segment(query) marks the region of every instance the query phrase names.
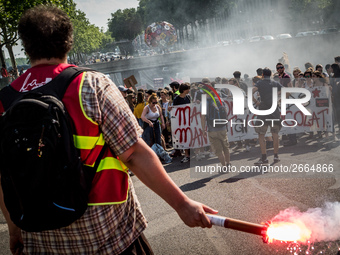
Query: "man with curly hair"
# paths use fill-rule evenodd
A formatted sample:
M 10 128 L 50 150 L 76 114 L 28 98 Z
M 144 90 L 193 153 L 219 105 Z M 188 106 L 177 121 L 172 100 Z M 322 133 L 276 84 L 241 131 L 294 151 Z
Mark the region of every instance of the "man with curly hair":
M 89 196 L 89 205 L 83 216 L 68 226 L 57 229 L 38 232 L 29 232 L 19 229 L 12 221 L 3 200 L 2 188 L 0 186 L 0 206 L 8 224 L 10 237 L 10 247 L 12 254 L 153 254 L 151 249 L 143 233 L 147 223 L 135 194 L 132 182 L 127 172 L 127 166 L 143 182 L 169 204 L 178 214 L 185 224 L 191 227 L 211 227 L 211 223 L 204 212 L 216 213 L 216 211 L 198 202 L 189 199 L 175 184 L 167 174 L 157 156 L 144 142 L 140 137 L 142 130 L 117 87 L 104 74 L 92 71 L 87 71 L 77 76 L 69 85 L 62 100 L 73 122 L 75 145 L 80 151 L 82 161 L 86 164 L 91 165 L 98 159 L 104 142 L 108 145 L 101 159 L 105 161 L 105 169 L 97 169 Z M 19 22 L 18 31 L 21 38 L 32 67 L 10 85 L 15 91 L 24 92 L 33 90 L 44 85 L 53 79 L 64 70 L 72 66 L 67 63 L 67 54 L 71 49 L 73 42 L 73 30 L 71 22 L 66 13 L 56 7 L 46 6 L 37 6 L 25 12 Z M 5 111 L 0 103 L 0 114 Z M 123 164 L 115 164 L 109 163 L 118 161 Z M 148 164 L 140 163 L 148 159 Z M 77 143 L 85 139 L 86 143 Z

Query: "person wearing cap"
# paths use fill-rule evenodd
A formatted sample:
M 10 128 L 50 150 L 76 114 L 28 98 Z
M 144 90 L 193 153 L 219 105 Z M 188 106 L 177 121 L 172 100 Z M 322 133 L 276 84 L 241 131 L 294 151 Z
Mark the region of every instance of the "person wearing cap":
M 173 91 L 173 92 L 175 95 L 179 95 L 180 94 L 179 89 L 180 84 L 176 81 L 174 81 L 169 84 L 169 85 Z
M 125 87 L 121 85 L 119 86 L 118 87 L 118 88 L 124 98 L 128 97 L 127 96 L 127 94 L 128 88 Z
M 155 91 L 151 89 L 150 89 L 146 91 L 145 96 L 145 100 L 147 106 L 149 99 L 149 98 L 154 92 L 155 94 Z

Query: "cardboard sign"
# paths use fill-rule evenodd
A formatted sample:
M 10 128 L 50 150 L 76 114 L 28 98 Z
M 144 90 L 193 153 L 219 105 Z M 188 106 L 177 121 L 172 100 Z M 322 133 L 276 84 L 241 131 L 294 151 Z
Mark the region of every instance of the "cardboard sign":
M 130 77 L 124 79 L 124 85 L 128 88 L 135 86 L 137 83 L 137 81 L 134 75 L 133 75 L 129 76 Z
M 163 89 L 164 87 L 164 79 L 162 78 L 155 78 L 154 80 L 153 78 L 154 85 L 154 89 L 157 90 L 160 88 Z

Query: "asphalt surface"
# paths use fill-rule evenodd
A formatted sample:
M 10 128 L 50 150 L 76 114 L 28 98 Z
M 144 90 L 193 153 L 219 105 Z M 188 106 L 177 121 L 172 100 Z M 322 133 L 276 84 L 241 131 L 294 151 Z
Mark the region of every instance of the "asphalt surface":
M 208 158 L 196 162 L 192 152 L 190 163 L 181 163 L 179 158 L 175 158 L 172 164 L 165 165 L 165 169 L 180 188 L 191 198 L 201 202 L 219 211 L 219 215 L 260 224 L 270 220 L 281 211 L 290 207 L 296 207 L 303 212 L 310 208 L 322 207 L 326 201 L 331 202 L 340 201 L 340 162 L 339 158 L 340 142 L 336 141 L 325 142 L 319 139 L 306 140 L 307 134 L 299 139 L 298 145 L 290 147 L 280 147 L 280 163 L 273 164 L 273 149 L 268 149 L 268 157 L 272 166 L 295 169 L 295 164 L 311 169 L 313 164 L 326 164 L 325 172 L 319 173 L 315 172 L 273 173 L 240 173 L 241 166 L 252 166 L 258 159 L 260 155 L 259 145 L 253 145 L 250 151 L 231 149 L 231 161 L 237 172 L 224 174 L 195 173 L 195 166 L 212 165 L 217 164 L 217 158 Z M 155 253 L 163 255 L 216 254 L 236 255 L 243 254 L 257 254 L 261 255 L 274 254 L 336 254 L 340 246 L 340 241 L 313 243 L 309 245 L 282 243 L 277 242 L 270 244 L 263 243 L 262 237 L 238 231 L 215 226 L 210 229 L 192 228 L 187 227 L 180 219 L 174 210 L 135 177 L 132 176 L 137 195 L 149 223 L 148 227 L 145 233 Z M 1 214 L 0 216 L 0 255 L 9 255 L 7 227 Z

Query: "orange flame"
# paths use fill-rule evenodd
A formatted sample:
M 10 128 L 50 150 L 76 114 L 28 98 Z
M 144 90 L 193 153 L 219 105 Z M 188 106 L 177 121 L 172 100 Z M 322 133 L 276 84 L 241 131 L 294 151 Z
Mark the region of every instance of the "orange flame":
M 293 241 L 306 242 L 311 236 L 311 230 L 310 230 L 301 222 L 274 222 L 269 225 L 269 226 L 267 230 L 268 242 L 271 243 L 275 240 L 282 241 L 288 241 L 286 242 Z

